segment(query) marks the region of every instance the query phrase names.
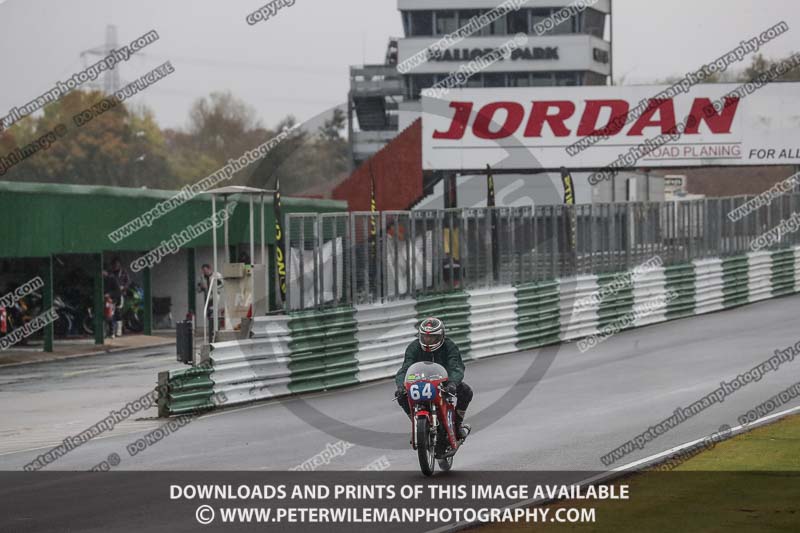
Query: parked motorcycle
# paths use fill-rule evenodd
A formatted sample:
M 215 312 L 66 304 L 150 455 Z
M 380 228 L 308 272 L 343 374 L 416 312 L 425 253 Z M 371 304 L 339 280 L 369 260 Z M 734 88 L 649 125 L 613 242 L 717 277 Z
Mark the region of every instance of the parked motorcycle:
M 406 372 L 404 383 L 407 400 L 411 408 L 412 416 L 412 448 L 417 451 L 421 471 L 426 476 L 433 475 L 437 460 L 441 471 L 448 471 L 452 468 L 454 456 L 467 437 L 462 438 L 455 433 L 455 414 L 456 396 L 448 392 L 443 384 L 449 379 L 445 368 L 435 362 L 416 362 Z
M 6 309 L 6 324 L 7 334 L 15 330 L 24 326 L 42 313 L 42 298 L 39 293 L 33 292 L 18 300 Z M 23 337 L 18 343 L 19 346 L 24 346 L 28 344 L 29 337 Z
M 144 329 L 144 293 L 143 289 L 134 283 L 132 283 L 124 293 L 120 314 L 125 328 L 132 333 L 141 333 Z
M 55 335 L 61 337 L 75 335 L 79 334 L 78 326 L 82 321 L 81 312 L 78 307 L 67 302 L 60 296 L 55 296 L 53 302 L 53 307 L 58 317 L 54 324 L 54 331 Z

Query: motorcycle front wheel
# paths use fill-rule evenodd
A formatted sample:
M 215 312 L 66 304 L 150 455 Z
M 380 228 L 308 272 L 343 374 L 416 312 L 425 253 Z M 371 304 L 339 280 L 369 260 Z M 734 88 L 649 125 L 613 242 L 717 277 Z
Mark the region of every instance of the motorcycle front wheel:
M 124 324 L 127 330 L 132 333 L 141 333 L 144 331 L 143 316 L 143 311 L 136 311 L 132 310 L 125 316 Z
M 447 472 L 451 470 L 453 464 L 454 456 L 451 456 L 446 458 L 438 460 L 439 465 L 440 469 L 444 472 Z
M 436 459 L 435 458 L 435 439 L 434 434 L 429 425 L 428 417 L 421 417 L 417 419 L 416 429 L 417 433 L 416 438 L 419 463 L 422 473 L 426 476 L 431 476 L 434 472 Z
M 82 327 L 84 332 L 89 335 L 94 335 L 94 319 L 92 315 L 88 314 L 84 316 L 82 323 Z

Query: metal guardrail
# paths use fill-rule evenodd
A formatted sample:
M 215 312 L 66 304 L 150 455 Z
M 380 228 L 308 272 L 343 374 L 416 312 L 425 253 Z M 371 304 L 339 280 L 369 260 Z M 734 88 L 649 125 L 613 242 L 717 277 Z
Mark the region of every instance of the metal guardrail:
M 672 202 L 644 202 L 527 207 L 471 208 L 440 210 L 361 212 L 338 214 L 287 214 L 287 284 L 288 288 L 287 311 L 388 302 L 448 291 L 486 288 L 552 280 L 574 276 L 626 271 L 658 254 L 666 266 L 707 258 L 741 255 L 750 251 L 752 242 L 800 209 L 800 193 L 782 195 L 739 220 L 731 221 L 727 215 L 756 197 L 743 196 Z M 791 231 L 763 250 L 778 250 L 800 243 L 800 235 Z
M 575 340 L 580 351 L 590 349 L 618 331 L 721 310 L 797 292 L 800 287 L 800 247 L 784 250 L 698 260 L 688 263 L 654 268 L 629 279 L 629 283 L 596 298 L 615 276 L 580 275 L 570 279 L 425 295 L 389 303 L 336 308 L 254 318 L 251 339 L 213 344 L 205 367 L 159 374 L 159 416 L 184 414 L 218 406 L 215 398 L 224 394 L 225 406 L 361 383 L 392 377 L 403 360 L 405 348 L 413 339 L 418 321 L 431 314 L 442 317 L 465 359 L 477 359 Z

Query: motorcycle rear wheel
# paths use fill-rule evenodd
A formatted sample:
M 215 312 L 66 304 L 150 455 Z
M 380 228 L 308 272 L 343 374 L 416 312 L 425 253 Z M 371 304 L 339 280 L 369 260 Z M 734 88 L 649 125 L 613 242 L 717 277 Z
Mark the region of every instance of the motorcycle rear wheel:
M 435 443 L 434 432 L 430 429 L 427 417 L 419 417 L 416 426 L 417 432 L 416 439 L 419 463 L 423 475 L 428 476 L 433 475 L 436 461 L 435 456 Z
M 84 332 L 89 335 L 94 335 L 94 317 L 88 314 L 83 317 L 82 326 Z
M 144 332 L 143 315 L 143 311 L 130 310 L 126 314 L 124 318 L 124 324 L 126 329 L 130 332 L 136 334 Z

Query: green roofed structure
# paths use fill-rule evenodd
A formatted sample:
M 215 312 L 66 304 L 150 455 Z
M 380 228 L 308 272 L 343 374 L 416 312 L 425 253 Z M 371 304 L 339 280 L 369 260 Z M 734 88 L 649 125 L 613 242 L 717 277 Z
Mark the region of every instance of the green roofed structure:
M 39 274 L 45 282 L 43 309 L 51 309 L 53 301 L 54 258 L 64 255 L 81 255 L 92 264 L 90 276 L 93 282 L 93 309 L 103 309 L 103 260 L 115 256 L 140 257 L 156 249 L 168 249 L 167 265 L 157 264 L 139 271 L 144 292 L 145 334 L 152 331 L 152 298 L 153 276 L 172 276 L 169 286 L 175 285 L 174 273 L 177 256 L 185 254 L 186 281 L 180 297 L 186 296 L 188 310 L 194 313 L 196 294 L 196 251 L 212 249 L 212 231 L 186 231 L 211 220 L 212 202 L 209 194 L 192 195 L 187 191 L 175 191 L 98 186 L 0 182 L 0 211 L 4 216 L 4 223 L 0 228 L 0 259 L 5 265 L 22 260 L 39 266 L 26 269 L 31 278 Z M 269 277 L 274 278 L 275 219 L 271 193 L 258 198 L 252 233 L 250 223 L 250 196 L 231 194 L 226 199 L 238 202 L 228 221 L 228 253 L 232 256 L 240 245 L 249 244 L 253 238 L 259 245 L 258 259 L 261 255 L 260 243 L 265 242 L 269 254 L 268 267 Z M 282 215 L 301 212 L 327 213 L 347 211 L 347 202 L 317 199 L 284 197 L 282 201 Z M 103 344 L 102 313 L 95 313 L 95 343 Z M 45 328 L 45 351 L 52 350 L 53 325 Z M 218 224 L 218 242 L 222 243 L 222 227 Z M 261 212 L 262 198 L 264 206 L 263 226 Z

